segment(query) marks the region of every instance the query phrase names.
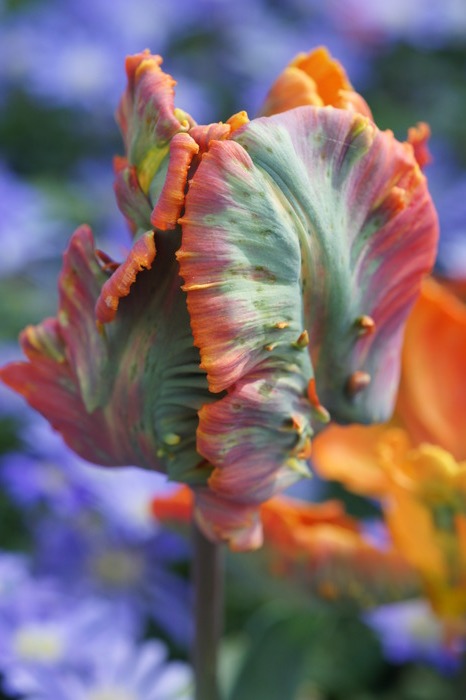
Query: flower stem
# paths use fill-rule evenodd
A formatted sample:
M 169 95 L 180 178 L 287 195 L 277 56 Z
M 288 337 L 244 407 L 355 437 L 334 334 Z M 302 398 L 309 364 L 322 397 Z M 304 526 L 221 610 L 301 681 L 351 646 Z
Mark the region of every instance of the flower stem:
M 219 644 L 222 632 L 223 616 L 223 554 L 222 547 L 207 540 L 195 523 L 193 529 L 193 573 L 194 595 L 195 631 L 193 658 L 196 687 L 195 700 L 220 700 L 217 672 Z

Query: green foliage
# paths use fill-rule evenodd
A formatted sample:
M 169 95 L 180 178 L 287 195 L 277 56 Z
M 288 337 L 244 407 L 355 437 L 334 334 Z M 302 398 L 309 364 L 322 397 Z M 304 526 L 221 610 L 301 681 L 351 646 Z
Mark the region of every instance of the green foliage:
M 301 682 L 308 650 L 315 634 L 316 623 L 315 614 L 293 609 L 280 603 L 271 603 L 260 610 L 251 622 L 251 642 L 228 700 L 256 700 L 261 697 L 270 700 L 282 700 L 286 698 L 294 698 Z
M 248 627 L 249 641 L 228 700 L 256 700 L 261 697 L 270 700 L 299 700 L 313 697 L 332 698 L 346 700 L 351 694 L 378 687 L 383 679 L 385 667 L 380 648 L 372 632 L 349 610 L 334 610 L 318 604 L 302 608 L 279 601 L 273 601 L 262 607 L 253 617 Z M 318 696 L 310 695 L 311 691 L 318 692 Z
M 466 102 L 466 52 L 464 43 L 437 50 L 420 49 L 400 43 L 392 47 L 389 53 L 383 52 L 374 63 L 374 74 L 377 82 L 363 93 L 371 106 L 375 119 L 381 128 L 392 128 L 400 138 L 405 136 L 407 128 L 417 121 L 427 121 L 430 125 L 434 136 L 448 140 L 456 156 L 465 164 L 466 160 L 466 123 L 464 119 L 464 113 Z
M 0 142 L 2 146 L 2 157 L 15 172 L 28 177 L 40 176 L 42 177 L 71 175 L 79 160 L 101 156 L 111 158 L 111 154 L 121 151 L 121 143 L 117 129 L 112 120 L 104 129 L 98 115 L 89 115 L 87 119 L 80 122 L 71 109 L 56 107 L 43 103 L 16 89 L 9 94 L 8 107 L 0 114 Z

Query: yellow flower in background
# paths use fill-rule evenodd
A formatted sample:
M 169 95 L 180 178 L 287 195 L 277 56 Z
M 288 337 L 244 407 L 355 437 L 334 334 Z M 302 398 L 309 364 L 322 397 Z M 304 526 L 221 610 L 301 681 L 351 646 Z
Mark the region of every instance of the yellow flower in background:
M 380 460 L 389 478 L 389 488 L 383 503 L 384 515 L 395 544 L 406 559 L 420 574 L 425 584 L 426 590 L 435 610 L 440 614 L 447 617 L 460 615 L 466 613 L 466 462 L 457 462 L 448 452 L 437 446 L 425 444 L 410 450 L 400 449 L 400 444 L 393 433 L 380 447 Z

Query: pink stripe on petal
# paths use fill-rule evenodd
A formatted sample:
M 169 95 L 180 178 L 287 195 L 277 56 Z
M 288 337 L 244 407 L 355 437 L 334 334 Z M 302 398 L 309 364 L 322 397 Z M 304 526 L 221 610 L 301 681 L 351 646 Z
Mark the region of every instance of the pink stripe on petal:
M 211 391 L 227 393 L 200 409 L 197 448 L 214 469 L 208 483 L 213 494 L 239 508 L 256 507 L 306 473 L 313 428 L 331 418 L 341 422 L 382 420 L 392 409 L 399 371 L 401 342 L 405 319 L 418 292 L 421 279 L 433 263 L 437 233 L 436 215 L 410 145 L 398 143 L 390 132 L 381 133 L 370 119 L 349 110 L 303 107 L 245 124 L 227 141 L 212 141 L 190 182 L 182 220 L 182 245 L 177 254 L 187 296 L 192 328 Z M 223 526 L 219 517 L 208 524 L 212 531 Z M 203 519 L 217 517 L 212 509 Z
M 134 142 L 139 136 L 139 129 L 157 141 L 167 141 L 181 129 L 180 124 L 174 113 L 174 87 L 177 82 L 160 68 L 163 60 L 159 55 L 152 55 L 147 51 L 127 57 L 126 62 L 126 70 L 128 81 L 126 90 L 120 102 L 117 112 L 117 120 L 121 129 L 130 158 L 130 162 L 136 163 L 139 159 L 134 152 Z M 147 123 L 143 122 L 147 115 Z
M 195 489 L 195 497 L 194 518 L 206 537 L 214 542 L 227 542 L 233 551 L 246 551 L 259 548 L 263 542 L 263 534 L 259 510 L 248 505 L 235 503 L 219 497 L 207 489 Z
M 128 296 L 120 300 L 118 314 L 111 325 L 103 327 L 95 321 L 95 307 L 99 294 L 107 279 L 96 254 L 92 234 L 88 227 L 82 227 L 74 233 L 65 255 L 59 283 L 59 307 L 56 319 L 49 319 L 35 327 L 30 327 L 22 334 L 22 345 L 28 361 L 8 365 L 0 372 L 4 381 L 25 396 L 31 405 L 43 414 L 76 452 L 89 461 L 108 466 L 133 465 L 170 473 L 172 479 L 204 485 L 211 470 L 196 450 L 195 434 L 198 423 L 197 411 L 210 400 L 205 376 L 199 368 L 199 355 L 192 342 L 185 297 L 181 290 L 172 237 L 161 241 L 152 269 L 139 273 Z

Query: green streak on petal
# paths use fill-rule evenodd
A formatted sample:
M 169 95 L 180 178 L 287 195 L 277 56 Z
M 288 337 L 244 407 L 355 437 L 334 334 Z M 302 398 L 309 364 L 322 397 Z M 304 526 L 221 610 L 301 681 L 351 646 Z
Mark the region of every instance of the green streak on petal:
M 369 119 L 343 110 L 302 107 L 274 117 L 255 120 L 232 136 L 248 153 L 256 169 L 254 177 L 268 182 L 264 192 L 274 189 L 274 196 L 283 211 L 284 231 L 298 237 L 301 256 L 301 278 L 304 327 L 308 330 L 319 396 L 335 420 L 363 422 L 386 419 L 391 412 L 398 379 L 400 347 L 404 322 L 418 292 L 421 279 L 433 263 L 437 233 L 436 216 L 423 178 L 410 150 L 394 139 L 392 133 L 379 131 Z M 347 389 L 352 373 L 367 372 L 374 379 L 360 392 L 351 396 Z M 354 332 L 354 320 L 362 315 L 374 316 L 375 332 L 364 337 Z M 266 229 L 278 208 L 275 203 L 262 221 Z
M 146 195 L 148 194 L 151 184 L 163 161 L 169 153 L 169 143 L 153 146 L 146 154 L 138 166 L 138 177 L 141 188 Z
M 122 298 L 115 319 L 102 327 L 95 323 L 95 305 L 107 275 L 98 262 L 90 229 L 82 226 L 74 235 L 64 258 L 64 267 L 60 279 L 60 306 L 57 319 L 49 319 L 23 333 L 23 347 L 29 361 L 6 366 L 3 377 L 50 421 L 73 449 L 87 460 L 108 466 L 135 465 L 167 473 L 172 479 L 195 484 L 204 484 L 212 470 L 197 451 L 196 436 L 199 409 L 211 399 L 204 372 L 199 368 L 199 354 L 193 343 L 185 297 L 182 291 L 174 253 L 179 241 L 177 233 L 161 238 L 153 267 L 138 274 L 129 295 Z

